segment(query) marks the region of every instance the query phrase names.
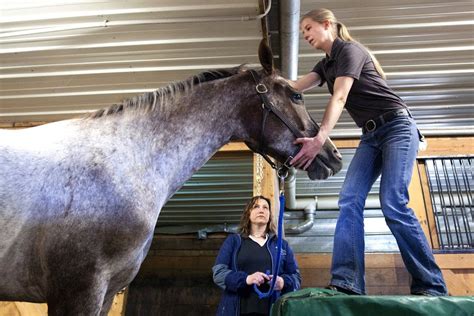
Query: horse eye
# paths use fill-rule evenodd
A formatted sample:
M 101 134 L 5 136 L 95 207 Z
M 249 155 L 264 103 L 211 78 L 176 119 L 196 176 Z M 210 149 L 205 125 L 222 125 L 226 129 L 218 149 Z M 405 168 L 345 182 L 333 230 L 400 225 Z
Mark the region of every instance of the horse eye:
M 291 97 L 292 100 L 296 103 L 298 103 L 302 101 L 303 99 L 303 98 L 302 94 L 298 93 L 293 93 Z

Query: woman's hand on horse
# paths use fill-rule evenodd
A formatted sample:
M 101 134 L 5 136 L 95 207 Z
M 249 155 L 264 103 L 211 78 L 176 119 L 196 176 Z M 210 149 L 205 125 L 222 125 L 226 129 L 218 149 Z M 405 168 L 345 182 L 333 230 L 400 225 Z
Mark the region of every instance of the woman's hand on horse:
M 324 143 L 318 136 L 311 138 L 299 138 L 295 140 L 294 144 L 302 144 L 302 147 L 296 156 L 290 162 L 292 166 L 306 170 L 311 164 L 317 155 L 321 150 Z
M 277 277 L 277 278 L 275 282 L 275 286 L 274 289 L 278 291 L 281 291 L 283 289 L 284 285 L 284 279 L 282 277 L 278 276 Z M 270 275 L 270 279 L 274 278 L 273 277 L 273 275 Z
M 246 281 L 247 285 L 250 285 L 255 284 L 258 286 L 270 280 L 270 277 L 266 274 L 262 272 L 257 271 L 257 272 L 247 276 Z

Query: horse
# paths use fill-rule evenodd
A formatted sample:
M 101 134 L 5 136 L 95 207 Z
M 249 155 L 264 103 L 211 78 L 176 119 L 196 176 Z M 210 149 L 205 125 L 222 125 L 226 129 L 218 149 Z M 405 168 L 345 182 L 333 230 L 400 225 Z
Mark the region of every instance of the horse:
M 301 93 L 295 90 L 274 68 L 270 49 L 262 42 L 259 49 L 261 69 L 255 70 L 245 66 L 208 71 L 148 93 L 142 94 L 84 116 L 21 130 L 0 130 L 0 300 L 47 303 L 49 315 L 106 315 L 110 308 L 114 295 L 128 285 L 136 275 L 148 251 L 161 208 L 176 191 L 222 146 L 230 141 L 244 141 L 252 150 L 285 162 L 299 150 L 294 138 L 315 136 L 319 128 L 306 111 Z M 342 161 L 336 148 L 329 139 L 307 171 L 310 179 L 324 179 L 340 170 Z

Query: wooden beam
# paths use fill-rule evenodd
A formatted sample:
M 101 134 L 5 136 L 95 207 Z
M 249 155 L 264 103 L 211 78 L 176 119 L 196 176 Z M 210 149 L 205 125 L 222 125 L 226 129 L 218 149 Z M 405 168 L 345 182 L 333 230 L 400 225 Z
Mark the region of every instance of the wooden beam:
M 418 167 L 416 161 L 413 170 L 412 178 L 408 189 L 409 193 L 410 200 L 408 205 L 414 212 L 428 241 L 432 249 L 433 247 L 432 239 L 431 236 L 431 232 L 427 215 L 428 214 L 426 208 L 423 194 L 422 185 L 420 179 Z
M 267 16 L 265 16 L 262 20 L 261 18 L 261 29 L 263 40 L 264 38 L 267 43 L 268 46 L 271 47 L 269 41 L 268 23 Z M 259 14 L 263 14 L 265 12 L 266 8 L 266 2 L 263 0 L 259 0 Z
M 230 142 L 219 149 L 219 151 L 250 151 L 250 150 L 246 144 L 242 142 Z
M 427 150 L 418 152 L 418 158 L 437 156 L 474 155 L 474 136 L 459 136 L 457 137 L 427 137 L 428 146 Z M 0 122 L 0 128 L 23 128 L 41 125 L 49 122 L 38 121 L 36 122 Z M 334 144 L 339 148 L 356 148 L 359 143 L 359 138 L 342 138 L 340 139 L 333 139 Z M 223 146 L 220 150 L 225 151 L 251 151 L 243 142 L 231 142 Z
M 50 122 L 40 121 L 34 121 L 32 122 L 0 122 L 0 128 L 23 128 L 32 127 L 36 126 L 43 125 Z
M 48 316 L 48 311 L 47 304 L 42 303 L 16 302 L 0 302 L 0 316 L 12 316 L 16 315 L 21 316 Z M 125 310 L 127 294 L 128 291 L 122 291 L 115 295 L 110 311 L 107 316 L 125 316 Z
M 125 310 L 127 301 L 128 293 L 128 288 L 126 288 L 115 295 L 113 301 L 112 305 L 108 313 L 108 316 L 124 316 L 125 314 Z
M 426 219 L 426 224 L 428 228 L 428 232 L 425 231 L 425 234 L 429 234 L 426 236 L 430 236 L 431 245 L 433 249 L 439 249 L 439 238 L 437 230 L 433 207 L 430 194 L 427 174 L 426 171 L 426 165 L 424 160 L 419 160 L 417 164 L 418 174 L 419 174 L 422 193 L 422 197 L 425 209 Z
M 296 257 L 298 264 L 301 269 L 308 268 L 331 268 L 332 254 L 330 253 L 323 253 L 319 254 L 309 253 L 296 253 Z M 394 267 L 400 268 L 404 266 L 401 256 L 397 253 L 391 253 L 389 254 L 366 254 L 365 258 L 366 262 L 366 267 L 369 268 Z
M 335 139 L 337 140 L 332 140 L 334 144 L 335 144 L 337 148 L 356 148 L 359 144 L 359 139 Z M 237 151 L 241 150 L 244 151 L 250 151 L 250 149 L 242 142 L 230 142 L 222 147 L 220 150 L 227 151 Z
M 354 148 L 358 147 L 360 141 L 358 140 L 360 139 L 332 139 L 333 143 L 335 144 L 337 148 Z
M 450 295 L 459 296 L 472 296 L 474 292 L 474 275 L 472 272 L 460 273 L 456 271 L 448 269 L 442 269 L 442 273 L 445 280 L 448 291 Z
M 453 270 L 462 269 L 474 269 L 474 253 L 458 253 L 454 254 L 434 254 L 437 263 L 441 269 L 455 269 Z
M 254 176 L 253 187 L 253 195 L 262 195 L 270 199 L 272 203 L 272 214 L 276 224 L 279 212 L 278 186 L 276 173 L 274 169 L 259 155 L 254 153 L 253 158 L 254 156 L 253 171 Z
M 428 137 L 427 140 L 428 146 L 426 150 L 418 153 L 418 158 L 426 157 L 430 157 L 467 155 L 474 155 L 474 136 L 461 136 L 457 137 Z
M 14 127 L 14 124 L 10 122 L 0 122 L 0 128 L 5 128 L 9 129 Z
M 32 316 L 48 316 L 47 309 L 47 304 L 41 304 L 25 302 L 0 302 L 0 315 L 3 316 L 17 316 L 15 315 L 21 316 L 25 315 Z
M 440 268 L 445 269 L 474 269 L 474 253 L 467 253 L 461 254 L 457 253 L 455 254 L 434 254 L 435 259 Z M 399 253 L 367 253 L 365 256 L 366 268 L 398 267 L 403 268 L 404 264 Z M 327 268 L 331 267 L 332 253 L 297 253 L 296 256 L 297 261 L 300 268 Z
M 469 155 L 474 155 L 474 136 L 468 136 L 448 137 L 426 137 L 428 145 L 427 150 L 418 152 L 418 158 L 438 156 L 446 156 Z M 339 148 L 356 148 L 359 143 L 359 138 L 349 138 L 347 139 L 333 139 L 334 144 Z

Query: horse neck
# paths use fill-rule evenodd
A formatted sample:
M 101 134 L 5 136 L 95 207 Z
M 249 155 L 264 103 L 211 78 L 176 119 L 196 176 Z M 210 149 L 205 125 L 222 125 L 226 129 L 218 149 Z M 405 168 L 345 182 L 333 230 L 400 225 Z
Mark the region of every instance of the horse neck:
M 169 180 L 170 190 L 170 196 L 181 187 L 192 174 L 208 161 L 217 150 L 234 138 L 242 138 L 242 121 L 237 118 L 241 108 L 246 105 L 243 101 L 251 90 L 241 87 L 242 83 L 236 77 L 207 83 L 183 100 L 185 104 L 179 104 L 181 115 L 178 115 L 180 123 L 170 122 L 169 126 L 179 131 L 175 135 L 170 137 L 172 143 L 169 148 L 172 152 L 166 168 L 174 168 Z
M 158 190 L 167 192 L 165 201 L 175 193 L 193 173 L 197 170 L 221 147 L 234 138 L 242 138 L 242 125 L 241 120 L 237 119 L 240 107 L 245 106 L 251 89 L 244 88 L 237 78 L 231 77 L 195 86 L 192 91 L 177 99 L 165 114 L 161 113 L 151 113 L 145 116 L 136 116 L 133 123 L 134 127 L 126 126 L 127 134 L 132 128 L 140 134 L 135 139 L 138 145 L 137 152 L 143 152 L 146 147 L 149 164 L 148 168 L 153 171 L 152 178 L 156 181 Z

